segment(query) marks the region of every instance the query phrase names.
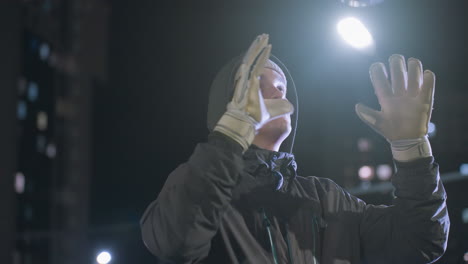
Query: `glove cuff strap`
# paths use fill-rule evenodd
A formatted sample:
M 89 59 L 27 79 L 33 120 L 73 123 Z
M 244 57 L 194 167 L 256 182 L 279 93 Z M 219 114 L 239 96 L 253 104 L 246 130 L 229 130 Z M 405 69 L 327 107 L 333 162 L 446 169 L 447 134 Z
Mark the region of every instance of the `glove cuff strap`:
M 428 157 L 432 156 L 432 152 L 430 143 L 427 136 L 424 137 L 413 139 L 395 140 L 390 142 L 391 144 L 391 148 L 394 159 L 398 161 L 404 161 L 402 162 L 414 160 L 420 158 Z
M 224 134 L 239 143 L 242 147 L 245 152 L 249 147 L 253 141 L 255 136 L 255 127 L 252 123 L 247 120 L 240 118 L 236 115 L 227 111 L 221 118 L 218 122 L 214 130 Z

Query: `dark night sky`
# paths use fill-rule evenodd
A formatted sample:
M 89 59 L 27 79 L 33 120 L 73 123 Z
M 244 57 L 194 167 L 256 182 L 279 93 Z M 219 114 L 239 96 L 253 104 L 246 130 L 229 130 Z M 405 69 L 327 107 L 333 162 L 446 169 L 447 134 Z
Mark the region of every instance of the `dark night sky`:
M 358 16 L 368 26 L 377 43 L 378 57 L 385 59 L 393 53 L 400 53 L 408 57 L 420 58 L 424 66 L 434 71 L 437 76 L 435 109 L 432 120 L 438 125 L 438 135 L 433 141 L 434 153 L 449 153 L 441 147 L 450 148 L 443 139 L 453 136 L 449 126 L 453 105 L 444 104 L 453 92 L 468 90 L 467 72 L 468 50 L 467 30 L 468 20 L 467 1 L 440 1 L 436 0 L 388 1 L 381 6 L 359 10 L 341 7 L 334 1 L 278 1 L 264 0 L 214 1 L 112 1 L 109 43 L 110 82 L 96 91 L 94 123 L 95 139 L 92 209 L 92 225 L 98 225 L 137 222 L 147 204 L 156 197 L 168 174 L 188 158 L 197 143 L 206 139 L 205 119 L 209 86 L 218 69 L 227 61 L 247 48 L 255 36 L 262 33 L 269 33 L 274 53 L 288 66 L 295 80 L 300 98 L 299 128 L 295 153 L 298 160 L 300 174 L 329 177 L 340 183 L 342 170 L 335 162 L 342 164 L 350 152 L 349 147 L 360 135 L 372 138 L 379 147 L 387 143 L 363 124 L 354 114 L 354 105 L 360 101 L 375 107 L 376 103 L 368 76 L 368 68 L 375 59 L 351 49 L 337 37 L 335 27 L 339 18 L 348 15 Z M 441 171 L 446 172 L 456 170 L 458 163 L 451 163 L 455 158 L 468 163 L 468 153 L 463 156 L 451 157 L 440 155 Z M 391 156 L 388 148 L 382 147 L 378 158 L 389 160 Z

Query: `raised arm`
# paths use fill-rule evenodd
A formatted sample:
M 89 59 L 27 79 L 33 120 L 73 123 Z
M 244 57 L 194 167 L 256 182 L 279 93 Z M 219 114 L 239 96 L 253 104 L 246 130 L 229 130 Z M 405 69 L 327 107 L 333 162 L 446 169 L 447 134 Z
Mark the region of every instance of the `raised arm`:
M 293 106 L 285 99 L 276 99 L 264 100 L 259 85 L 259 77 L 270 54 L 271 47 L 268 43 L 268 35 L 260 35 L 254 41 L 245 55 L 236 73 L 233 98 L 227 106 L 227 110 L 218 122 L 210 136 L 208 143 L 199 144 L 187 163 L 183 164 L 170 174 L 157 200 L 150 204 L 141 221 L 141 226 L 143 239 L 148 249 L 162 261 L 169 261 L 177 263 L 193 263 L 206 257 L 209 253 L 211 241 L 218 229 L 224 211 L 230 204 L 233 189 L 243 168 L 242 154 L 251 144 L 258 129 L 264 124 L 271 120 L 280 116 L 290 114 L 293 110 Z
M 367 205 L 360 226 L 360 232 L 363 254 L 368 263 L 431 263 L 443 255 L 446 249 L 450 223 L 446 203 L 446 194 L 439 176 L 438 166 L 431 157 L 404 163 L 396 162 L 397 170 L 392 182 L 395 187 L 395 195 L 394 206 L 388 207 Z
M 182 164 L 170 174 L 157 199 L 149 205 L 141 220 L 141 230 L 144 243 L 151 252 L 161 260 L 177 263 L 191 263 L 202 259 L 207 256 L 210 249 L 210 242 L 217 231 L 222 214 L 231 200 L 231 192 L 236 184 L 238 175 L 243 168 L 242 149 L 239 144 L 219 133 L 215 132 L 209 136 L 209 142 L 199 144 L 187 163 Z
M 341 263 L 404 264 L 431 263 L 440 257 L 445 252 L 450 224 L 446 204 L 446 194 L 439 176 L 438 167 L 431 156 L 408 162 L 395 162 L 397 171 L 392 180 L 395 190 L 396 197 L 393 205 L 371 205 L 351 195 L 339 186 L 328 179 L 318 178 L 312 178 L 315 185 L 320 187 L 318 192 L 320 196 L 322 215 L 326 223 L 324 244 L 322 250 L 322 262 L 327 263 Z M 352 250 L 342 250 L 350 248 L 350 242 Z
M 360 104 L 356 105 L 356 112 L 363 121 L 389 141 L 398 171 L 392 180 L 396 189 L 394 206 L 390 207 L 367 206 L 361 224 L 360 231 L 363 251 L 369 263 L 428 263 L 440 257 L 445 250 L 450 225 L 446 205 L 446 194 L 439 176 L 438 166 L 434 161 L 427 133 L 432 111 L 435 85 L 435 74 L 429 70 L 423 71 L 422 63 L 418 59 L 410 58 L 407 67 L 404 56 L 399 55 L 393 55 L 389 58 L 390 76 L 388 76 L 384 63 L 373 64 L 370 69 L 370 75 L 381 109 L 377 111 Z

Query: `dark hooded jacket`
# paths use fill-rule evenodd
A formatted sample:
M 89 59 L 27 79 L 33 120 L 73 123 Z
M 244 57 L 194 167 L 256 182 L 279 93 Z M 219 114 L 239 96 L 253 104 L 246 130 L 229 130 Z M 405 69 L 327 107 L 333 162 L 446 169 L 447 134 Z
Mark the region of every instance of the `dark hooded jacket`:
M 410 162 L 395 162 L 396 172 L 392 179 L 395 190 L 395 197 L 393 206 L 382 206 L 369 205 L 352 195 L 329 179 L 316 177 L 301 177 L 296 174 L 297 167 L 292 151 L 297 121 L 297 96 L 293 81 L 285 67 L 277 59 L 273 59 L 286 73 L 288 80 L 288 98 L 295 106 L 296 111 L 291 119 L 293 131 L 278 152 L 261 149 L 253 145 L 244 153 L 237 143 L 220 133 L 211 132 L 207 142 L 198 144 L 188 161 L 177 168 L 170 174 L 157 199 L 150 204 L 140 221 L 144 243 L 156 257 L 158 263 L 301 263 L 348 264 L 367 263 L 371 264 L 388 263 L 429 263 L 439 258 L 446 249 L 449 226 L 445 192 L 433 157 L 423 158 Z M 219 72 L 212 85 L 208 113 L 208 125 L 210 132 L 223 113 L 232 95 L 233 77 L 239 64 L 239 59 L 234 59 Z

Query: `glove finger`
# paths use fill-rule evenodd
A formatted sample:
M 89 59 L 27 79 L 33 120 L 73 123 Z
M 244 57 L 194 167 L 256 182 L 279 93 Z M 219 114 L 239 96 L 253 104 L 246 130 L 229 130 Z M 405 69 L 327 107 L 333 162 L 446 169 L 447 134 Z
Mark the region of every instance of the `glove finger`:
M 248 86 L 249 87 L 247 83 L 248 79 L 247 80 L 248 74 L 248 69 L 246 65 L 245 64 L 241 64 L 237 72 L 237 77 L 235 83 L 234 93 L 233 96 L 232 101 L 241 106 L 244 106 L 246 102 L 246 94 L 248 90 Z
M 423 84 L 420 95 L 420 99 L 423 104 L 429 104 L 429 111 L 428 115 L 430 120 L 431 115 L 433 106 L 434 99 L 435 83 L 435 75 L 432 71 L 428 70 L 427 69 L 424 73 L 423 80 Z
M 294 106 L 286 99 L 264 99 L 264 101 L 266 108 L 270 115 L 271 120 L 272 119 L 277 118 L 284 115 L 289 115 L 293 113 L 294 111 Z
M 369 70 L 370 78 L 374 88 L 375 93 L 380 103 L 384 101 L 386 97 L 390 97 L 394 93 L 392 93 L 390 84 L 388 80 L 388 75 L 384 64 L 379 62 L 380 63 L 375 63 L 371 65 Z
M 423 69 L 421 61 L 415 58 L 412 58 L 408 59 L 408 94 L 412 97 L 414 97 L 418 95 L 421 90 L 421 88 L 423 81 L 423 74 L 422 69 Z
M 420 97 L 423 103 L 429 103 L 433 101 L 433 97 L 435 86 L 435 75 L 432 71 L 428 70 L 424 70 L 423 81 L 423 85 L 421 91 Z
M 380 130 L 378 126 L 378 122 L 377 122 L 380 118 L 380 112 L 379 112 L 364 105 L 359 103 L 360 104 L 356 104 L 355 109 L 356 113 L 361 120 L 379 133 L 381 134 Z
M 270 56 L 272 47 L 271 45 L 267 45 L 262 51 L 254 66 L 250 75 L 251 77 L 249 78 L 256 78 L 262 74 L 260 73 L 262 73 L 266 63 Z
M 243 64 L 245 64 L 250 68 L 256 59 L 265 47 L 268 45 L 269 37 L 267 34 L 261 34 L 254 40 L 248 50 L 244 56 L 243 60 Z
M 260 75 L 263 70 L 264 66 L 270 55 L 271 49 L 271 45 L 267 45 L 261 52 L 250 74 L 248 82 L 248 100 L 247 104 L 248 110 L 252 117 L 259 122 L 264 121 L 261 119 L 269 119 L 268 112 L 265 110 L 264 101 L 260 88 L 259 80 L 258 76 Z M 253 108 L 258 107 L 255 109 Z
M 268 38 L 269 38 L 267 34 L 263 34 L 256 37 L 256 38 L 252 43 L 245 55 L 244 55 L 242 63 L 239 67 L 236 74 L 236 80 L 234 93 L 233 97 L 233 101 L 241 107 L 245 107 L 246 103 L 247 94 L 249 86 L 248 81 L 249 81 L 250 69 L 253 63 L 258 56 L 264 49 L 264 48 L 268 43 Z
M 266 115 L 268 114 L 265 109 L 263 96 L 259 88 L 259 80 L 256 78 L 252 78 L 249 80 L 248 101 L 246 104 L 246 110 L 252 118 L 253 117 L 257 122 L 262 122 L 263 120 L 261 119 L 269 118 Z
M 390 56 L 389 60 L 390 68 L 391 80 L 392 88 L 394 95 L 399 96 L 404 95 L 407 90 L 407 72 L 406 67 L 405 60 L 403 56 L 398 54 L 393 54 L 395 55 Z

